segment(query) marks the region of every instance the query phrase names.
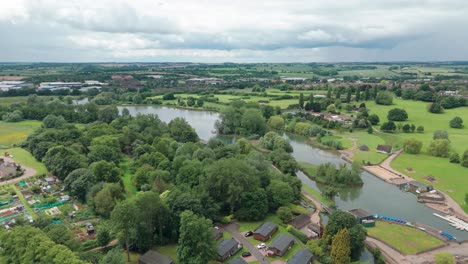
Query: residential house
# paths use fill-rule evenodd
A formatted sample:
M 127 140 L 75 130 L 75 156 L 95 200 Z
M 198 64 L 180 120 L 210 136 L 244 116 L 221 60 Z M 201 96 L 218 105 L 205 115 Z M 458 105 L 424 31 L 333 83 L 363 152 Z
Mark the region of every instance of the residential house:
M 314 223 L 310 223 L 307 227 L 307 229 L 310 233 L 311 235 L 308 236 L 309 239 L 315 239 L 321 237 L 322 233 L 322 227 L 321 229 L 320 225 Z
M 218 261 L 224 262 L 225 260 L 234 255 L 239 251 L 242 249 L 242 245 L 240 245 L 234 238 L 230 238 L 228 239 L 224 239 L 220 244 L 219 242 L 218 247 L 217 254 L 218 252 L 218 258 L 217 256 Z
M 369 147 L 366 145 L 361 145 L 360 147 L 359 145 L 359 150 L 364 151 L 369 151 Z
M 358 208 L 359 209 L 354 209 L 347 211 L 350 213 L 355 217 L 360 224 L 362 224 L 364 220 L 373 220 L 374 218 L 374 216 L 370 213 L 362 209 Z
M 150 250 L 148 251 L 139 258 L 138 264 L 174 264 L 173 260 L 172 260 L 168 257 L 157 252 L 152 250 Z
M 379 145 L 378 144 L 376 152 L 377 151 L 379 153 L 388 154 L 392 154 L 393 150 L 392 146 L 390 145 Z
M 285 234 L 282 234 L 270 244 L 268 250 L 273 252 L 274 254 L 278 256 L 282 256 L 293 246 L 295 242 L 294 238 L 289 235 Z
M 240 257 L 239 257 L 235 259 L 228 263 L 231 264 L 247 264 L 247 262 L 243 259 Z
M 290 221 L 289 220 L 289 224 L 297 229 L 301 229 L 302 228 L 311 222 L 310 216 L 305 214 L 301 214 L 297 216 Z
M 286 264 L 310 264 L 312 263 L 314 258 L 313 257 L 312 253 L 305 249 L 301 249 L 294 254 L 292 258 L 287 261 Z
M 254 239 L 259 240 L 264 242 L 270 239 L 273 235 L 278 229 L 278 226 L 275 224 L 271 222 L 265 222 L 253 232 L 253 235 Z
M 19 167 L 14 163 L 7 162 L 3 162 L 0 166 L 0 178 L 7 177 L 13 177 L 17 176 Z

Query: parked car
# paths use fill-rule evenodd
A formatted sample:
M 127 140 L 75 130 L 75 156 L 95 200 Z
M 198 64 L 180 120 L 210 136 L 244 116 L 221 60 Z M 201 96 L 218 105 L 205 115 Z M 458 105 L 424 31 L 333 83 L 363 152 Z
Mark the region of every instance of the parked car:
M 256 248 L 261 249 L 266 248 L 266 244 L 264 243 L 262 243 L 256 246 L 258 247 Z
M 247 257 L 251 256 L 251 253 L 249 252 L 243 252 L 242 255 L 242 257 Z
M 249 237 L 253 235 L 253 232 L 251 231 L 247 231 L 244 235 L 245 237 Z

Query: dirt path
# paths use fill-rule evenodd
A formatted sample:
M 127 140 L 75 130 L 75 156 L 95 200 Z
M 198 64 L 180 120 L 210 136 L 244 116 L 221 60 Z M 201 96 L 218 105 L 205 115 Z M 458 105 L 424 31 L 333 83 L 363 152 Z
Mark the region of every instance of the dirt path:
M 106 247 L 111 247 L 112 246 L 116 245 L 118 243 L 118 239 L 115 239 L 110 242 L 109 243 Z M 91 251 L 97 251 L 102 249 L 105 248 L 104 246 L 100 246 L 102 247 L 97 247 L 90 250 Z
M 0 182 L 0 186 L 18 182 L 36 175 L 36 170 L 33 169 L 28 167 L 22 166 L 21 167 L 25 170 L 22 176 L 12 179 Z M 16 162 L 11 158 L 7 157 L 6 157 L 2 158 L 7 162 L 14 163 Z
M 449 214 L 454 214 L 458 217 L 463 219 L 466 221 L 468 218 L 468 214 L 464 212 L 463 208 L 448 195 L 439 190 L 437 190 L 444 195 L 446 200 L 447 206 L 428 206 L 431 208 L 438 211 Z M 399 150 L 391 155 L 380 164 L 380 166 L 389 172 L 396 175 L 395 177 L 399 176 L 403 177 L 406 181 L 414 181 L 416 180 L 398 171 L 394 170 L 391 166 L 391 162 L 397 158 L 404 150 Z
M 312 201 L 315 205 L 316 209 L 312 215 L 310 216 L 312 223 L 317 224 L 320 226 L 320 213 L 323 209 L 322 203 L 308 193 L 304 191 L 302 191 L 302 194 L 307 198 Z
M 260 264 L 270 264 L 270 263 L 267 259 L 256 247 L 256 246 L 251 243 L 239 232 L 239 226 L 236 224 L 229 224 L 225 226 L 224 225 L 223 229 L 232 235 L 238 242 L 242 243 L 243 246 L 248 249 L 251 254 L 258 260 Z

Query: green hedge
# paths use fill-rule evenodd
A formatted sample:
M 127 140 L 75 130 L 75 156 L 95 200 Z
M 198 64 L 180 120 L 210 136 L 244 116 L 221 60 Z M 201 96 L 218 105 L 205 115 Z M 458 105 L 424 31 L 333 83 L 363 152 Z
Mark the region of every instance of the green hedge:
M 290 233 L 298 239 L 303 243 L 306 244 L 309 239 L 306 235 L 299 230 L 291 226 L 288 226 L 287 229 L 289 233 Z

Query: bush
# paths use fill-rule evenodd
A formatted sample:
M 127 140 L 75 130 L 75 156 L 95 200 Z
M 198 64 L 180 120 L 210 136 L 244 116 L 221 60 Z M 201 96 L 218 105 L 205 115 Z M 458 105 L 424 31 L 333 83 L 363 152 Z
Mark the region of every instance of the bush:
M 404 109 L 398 108 L 394 108 L 389 111 L 387 116 L 388 120 L 393 121 L 404 121 L 408 119 L 408 115 L 406 111 Z
M 280 207 L 279 207 L 276 212 L 277 216 L 281 219 L 283 223 L 287 223 L 289 221 L 293 218 L 292 210 L 288 207 L 284 206 Z
M 371 123 L 373 125 L 377 125 L 380 121 L 379 117 L 375 114 L 371 114 L 368 118 L 368 119 Z
M 462 157 L 461 164 L 463 167 L 467 167 L 468 169 L 468 150 L 466 150 L 463 155 Z
M 394 122 L 393 121 L 390 121 L 383 123 L 380 128 L 382 131 L 389 132 L 394 132 L 396 130 L 396 126 Z
M 406 153 L 413 154 L 419 154 L 422 148 L 423 144 L 422 142 L 413 138 L 409 138 L 411 139 L 406 139 L 404 142 L 403 148 Z
M 435 130 L 433 134 L 433 138 L 434 140 L 439 139 L 447 139 L 448 141 L 448 132 L 443 130 Z
M 391 105 L 393 102 L 393 96 L 391 92 L 385 91 L 381 91 L 380 93 L 379 91 L 375 99 L 376 103 L 376 104 L 383 105 Z
M 432 142 L 431 143 L 429 147 L 429 152 L 432 156 L 441 157 L 448 157 L 449 148 L 450 142 L 446 139 L 437 139 Z
M 460 157 L 458 153 L 453 153 L 450 157 L 449 159 L 450 163 L 460 163 Z
M 18 122 L 22 120 L 23 118 L 23 113 L 21 111 L 17 110 L 14 110 L 16 111 L 5 113 L 2 117 L 3 121 L 8 122 Z
M 458 117 L 456 117 L 452 119 L 449 124 L 451 128 L 463 128 L 463 122 L 462 118 Z
M 428 107 L 428 111 L 431 113 L 443 113 L 444 111 L 444 110 L 440 103 L 435 102 L 431 103 Z
M 417 127 L 416 131 L 419 133 L 424 133 L 424 126 L 421 126 L 421 125 Z
M 303 233 L 299 230 L 293 227 L 288 225 L 287 229 L 289 233 L 290 233 L 298 239 L 303 243 L 306 244 L 309 240 L 309 238 Z
M 221 219 L 221 223 L 223 224 L 227 224 L 231 222 L 232 218 L 232 215 L 227 215 L 229 216 L 226 216 Z

